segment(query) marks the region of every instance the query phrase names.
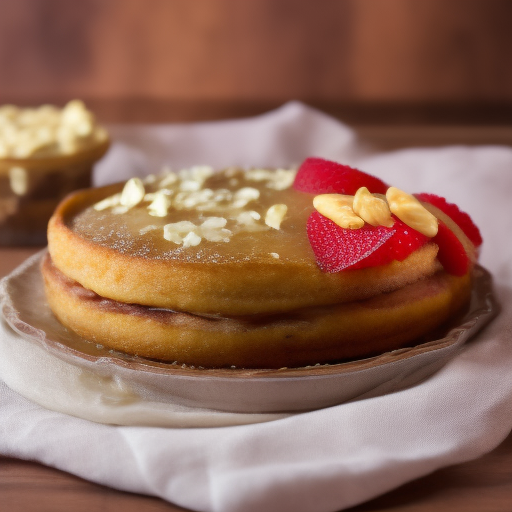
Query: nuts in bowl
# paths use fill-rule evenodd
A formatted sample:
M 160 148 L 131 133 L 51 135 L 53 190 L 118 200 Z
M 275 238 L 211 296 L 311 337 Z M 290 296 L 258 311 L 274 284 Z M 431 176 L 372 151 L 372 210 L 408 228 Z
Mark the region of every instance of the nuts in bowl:
M 97 124 L 93 115 L 80 100 L 72 100 L 63 109 L 48 104 L 35 108 L 22 108 L 11 105 L 0 106 L 0 245 L 42 245 L 46 243 L 46 225 L 53 211 L 61 199 L 74 190 L 90 186 L 93 164 L 103 156 L 109 147 L 109 138 L 106 130 Z

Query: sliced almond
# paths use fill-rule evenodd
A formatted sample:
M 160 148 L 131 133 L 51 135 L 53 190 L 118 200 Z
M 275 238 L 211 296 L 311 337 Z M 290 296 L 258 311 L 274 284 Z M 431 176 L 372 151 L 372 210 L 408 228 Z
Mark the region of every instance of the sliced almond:
M 163 217 L 167 216 L 171 201 L 167 194 L 163 193 L 163 191 L 156 192 L 153 201 L 148 205 L 148 213 L 152 216 L 159 217 Z
M 318 212 L 331 220 L 339 226 L 346 229 L 358 229 L 364 226 L 364 220 L 354 213 L 352 206 L 353 202 L 353 196 L 337 194 L 322 194 L 317 196 L 313 200 L 313 205 Z
M 355 213 L 361 217 L 364 221 L 373 226 L 381 226 L 392 227 L 394 222 L 393 221 L 390 210 L 386 201 L 370 193 L 366 187 L 360 187 L 357 191 L 354 197 L 353 204 L 353 209 Z
M 144 198 L 145 192 L 145 188 L 143 183 L 140 178 L 130 178 L 126 183 L 121 194 L 120 203 L 122 205 L 130 208 L 140 203 Z
M 265 219 L 265 224 L 274 229 L 279 230 L 282 222 L 283 221 L 288 209 L 285 204 L 275 204 L 269 208 L 266 214 Z
M 386 197 L 389 205 L 390 211 L 400 219 L 405 224 L 428 237 L 434 237 L 438 231 L 438 225 L 436 216 L 429 211 L 413 196 L 395 187 L 389 187 L 386 193 Z

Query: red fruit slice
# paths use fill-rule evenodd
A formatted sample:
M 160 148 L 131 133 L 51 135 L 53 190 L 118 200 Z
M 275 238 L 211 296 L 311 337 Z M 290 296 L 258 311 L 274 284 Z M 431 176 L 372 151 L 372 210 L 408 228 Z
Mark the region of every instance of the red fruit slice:
M 389 186 L 379 179 L 363 172 L 345 165 L 319 158 L 311 157 L 305 160 L 301 165 L 298 171 L 293 185 L 296 190 L 304 192 L 317 194 L 332 193 L 354 195 L 359 188 L 365 186 L 372 193 L 380 193 L 384 194 Z
M 470 265 L 470 260 L 462 244 L 455 234 L 441 221 L 439 221 L 437 235 L 431 240 L 438 245 L 439 249 L 437 257 L 440 262 L 443 266 L 446 272 L 456 276 L 463 276 L 468 272 Z
M 460 210 L 458 206 L 452 203 L 448 203 L 445 198 L 432 194 L 422 193 L 414 195 L 421 201 L 429 203 L 438 208 L 451 218 L 462 230 L 473 244 L 476 248 L 482 244 L 482 237 L 478 228 L 474 223 L 468 214 Z
M 394 260 L 402 261 L 415 251 L 432 239 L 411 228 L 393 215 L 394 223 L 392 228 L 395 232 L 393 236 L 381 247 L 368 257 L 364 262 L 364 266 L 375 266 L 387 264 Z M 356 265 L 351 268 L 363 268 Z
M 346 269 L 358 269 L 386 264 L 396 259 L 400 261 L 427 242 L 428 238 L 407 226 L 396 217 L 394 226 L 390 228 L 382 226 L 374 227 L 367 224 L 359 229 L 348 229 L 342 228 L 317 212 L 313 212 L 308 219 L 307 228 L 308 237 L 319 266 L 324 272 L 334 273 Z

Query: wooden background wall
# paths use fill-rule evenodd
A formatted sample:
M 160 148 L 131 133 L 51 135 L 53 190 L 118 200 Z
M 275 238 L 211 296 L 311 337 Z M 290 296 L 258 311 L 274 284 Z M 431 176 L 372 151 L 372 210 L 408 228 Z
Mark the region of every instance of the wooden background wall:
M 434 106 L 440 113 L 447 106 L 462 116 L 472 108 L 476 116 L 484 112 L 504 123 L 512 111 L 512 1 L 508 0 L 0 0 L 0 103 L 11 101 L 22 103 L 62 100 L 75 97 L 97 100 L 133 99 L 140 102 L 163 101 L 208 105 L 275 105 L 294 98 L 316 104 L 359 108 L 364 116 L 365 106 L 413 106 L 425 116 Z

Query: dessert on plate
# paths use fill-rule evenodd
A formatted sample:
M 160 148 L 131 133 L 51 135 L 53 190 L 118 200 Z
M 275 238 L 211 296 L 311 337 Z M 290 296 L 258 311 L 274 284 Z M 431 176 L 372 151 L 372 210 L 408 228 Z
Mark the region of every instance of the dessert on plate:
M 439 196 L 424 193 L 414 196 L 350 166 L 310 157 L 297 169 L 250 169 L 230 168 L 217 172 L 204 165 L 100 188 L 80 191 L 66 198 L 58 207 L 48 225 L 49 251 L 41 264 L 49 306 L 62 323 L 86 339 L 129 354 L 198 367 L 274 368 L 307 366 L 362 358 L 431 340 L 468 307 L 472 286 L 472 275 L 481 235 L 469 216 Z
M 93 115 L 80 100 L 72 100 L 62 109 L 48 104 L 35 108 L 22 108 L 11 105 L 0 106 L 0 245 L 46 245 L 46 229 L 48 221 L 59 202 L 72 191 L 91 186 L 92 165 L 108 150 L 109 142 L 106 130 L 97 124 Z

